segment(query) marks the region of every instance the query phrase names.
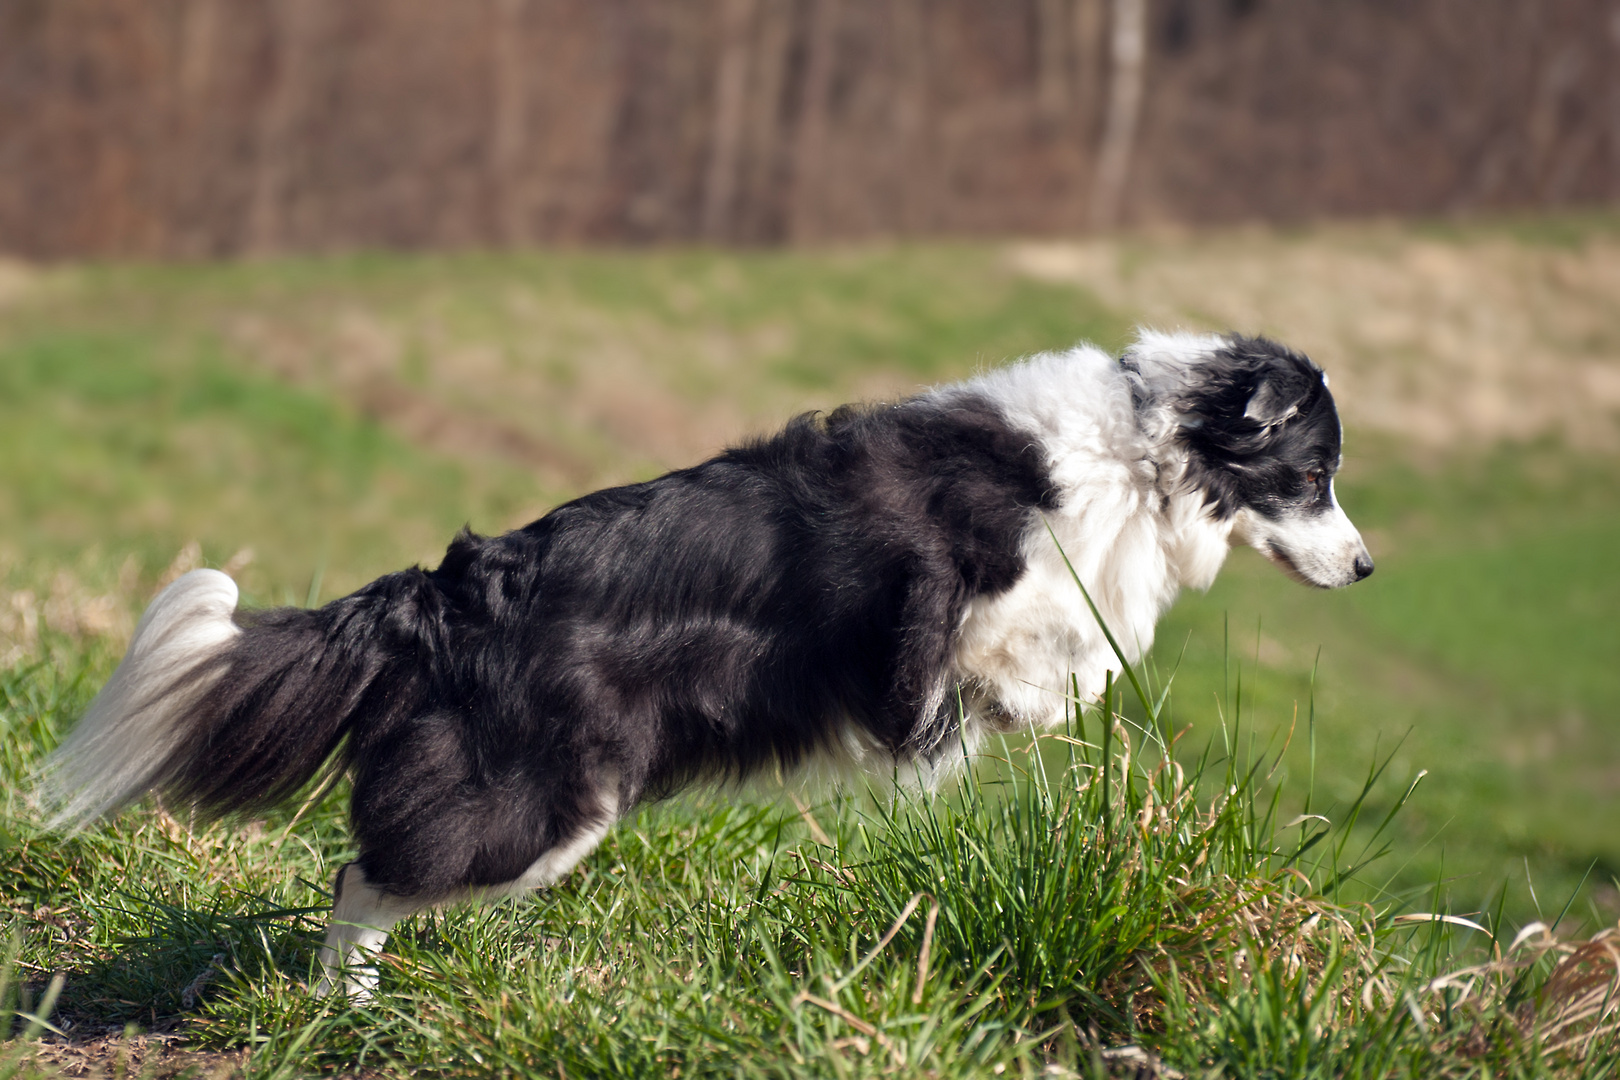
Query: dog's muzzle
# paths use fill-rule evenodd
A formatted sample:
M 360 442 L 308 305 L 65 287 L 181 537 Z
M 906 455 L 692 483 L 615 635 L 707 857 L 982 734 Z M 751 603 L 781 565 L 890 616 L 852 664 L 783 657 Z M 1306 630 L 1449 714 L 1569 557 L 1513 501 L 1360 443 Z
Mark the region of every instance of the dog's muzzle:
M 1362 580 L 1374 573 L 1374 563 L 1359 533 L 1336 503 L 1323 512 L 1265 517 L 1251 511 L 1243 512 L 1236 535 L 1260 552 L 1297 582 L 1319 588 L 1340 588 Z

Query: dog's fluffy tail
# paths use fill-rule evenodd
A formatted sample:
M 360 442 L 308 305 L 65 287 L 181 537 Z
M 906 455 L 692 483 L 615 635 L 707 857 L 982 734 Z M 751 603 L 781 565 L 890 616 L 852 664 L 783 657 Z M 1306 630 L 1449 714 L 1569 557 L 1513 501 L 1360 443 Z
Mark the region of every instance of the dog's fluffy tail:
M 197 570 L 180 577 L 157 597 L 142 618 L 124 659 L 69 738 L 48 760 L 42 778 L 42 800 L 54 809 L 53 827 L 77 830 L 157 788 L 172 805 L 192 808 L 206 818 L 271 806 L 291 795 L 316 774 L 356 723 L 370 728 L 415 705 L 432 655 L 440 620 L 438 593 L 419 570 L 390 575 L 355 594 L 316 610 L 288 608 L 236 615 L 238 591 L 231 578 L 215 570 Z

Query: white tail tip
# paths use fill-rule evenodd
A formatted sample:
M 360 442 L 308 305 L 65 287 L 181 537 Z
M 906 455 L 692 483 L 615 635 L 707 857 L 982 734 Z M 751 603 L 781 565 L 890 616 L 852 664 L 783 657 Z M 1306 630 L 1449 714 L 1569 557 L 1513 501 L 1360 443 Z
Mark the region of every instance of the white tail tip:
M 42 770 L 41 801 L 56 811 L 50 826 L 77 830 L 145 793 L 159 781 L 186 733 L 189 710 L 218 677 L 217 673 L 198 678 L 198 668 L 220 656 L 240 632 L 233 619 L 239 595 L 235 581 L 217 570 L 200 569 L 181 576 L 158 595 L 141 618 L 125 657 L 66 741 L 51 756 Z

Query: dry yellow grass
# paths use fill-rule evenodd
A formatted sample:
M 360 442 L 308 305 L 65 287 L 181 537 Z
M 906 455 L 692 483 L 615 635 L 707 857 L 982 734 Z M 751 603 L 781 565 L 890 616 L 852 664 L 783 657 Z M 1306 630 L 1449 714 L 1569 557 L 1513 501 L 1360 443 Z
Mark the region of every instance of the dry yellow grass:
M 1093 291 L 1106 303 L 1156 326 L 1265 332 L 1307 350 L 1330 370 L 1335 390 L 1352 425 L 1380 429 L 1430 447 L 1533 438 L 1556 430 L 1577 445 L 1613 449 L 1620 443 L 1620 240 L 1597 236 L 1574 248 L 1533 245 L 1491 234 L 1453 241 L 1428 238 L 1395 226 L 1326 229 L 1297 237 L 1254 231 L 1181 238 L 1014 245 L 1005 252 L 1009 267 L 1044 282 L 1073 284 Z

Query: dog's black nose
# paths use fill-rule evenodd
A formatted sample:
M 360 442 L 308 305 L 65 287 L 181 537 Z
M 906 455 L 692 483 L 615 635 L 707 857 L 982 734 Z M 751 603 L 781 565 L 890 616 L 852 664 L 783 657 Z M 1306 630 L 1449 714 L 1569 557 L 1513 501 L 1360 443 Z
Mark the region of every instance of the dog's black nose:
M 1357 557 L 1354 563 L 1355 580 L 1360 581 L 1371 575 L 1374 570 L 1374 564 L 1370 556 L 1364 554 Z

